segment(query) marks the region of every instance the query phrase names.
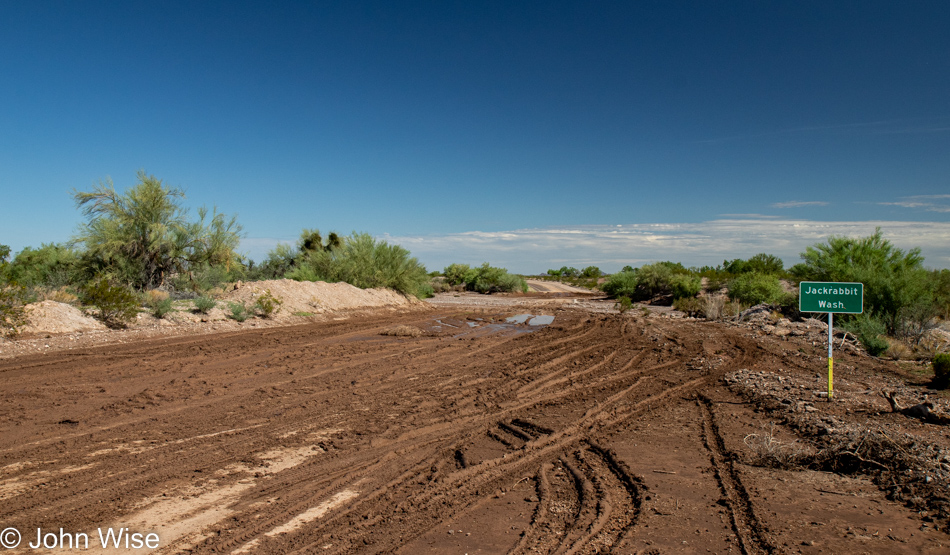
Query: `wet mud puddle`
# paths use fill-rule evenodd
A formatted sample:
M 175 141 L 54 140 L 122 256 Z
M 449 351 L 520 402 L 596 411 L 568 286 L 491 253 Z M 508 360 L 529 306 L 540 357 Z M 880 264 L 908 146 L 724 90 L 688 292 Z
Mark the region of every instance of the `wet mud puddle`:
M 452 338 L 471 338 L 497 334 L 510 335 L 528 333 L 535 331 L 553 323 L 555 317 L 551 315 L 518 314 L 510 317 L 484 318 L 478 318 L 462 321 L 451 319 L 437 319 L 432 327 L 434 331 L 448 331 L 457 332 Z

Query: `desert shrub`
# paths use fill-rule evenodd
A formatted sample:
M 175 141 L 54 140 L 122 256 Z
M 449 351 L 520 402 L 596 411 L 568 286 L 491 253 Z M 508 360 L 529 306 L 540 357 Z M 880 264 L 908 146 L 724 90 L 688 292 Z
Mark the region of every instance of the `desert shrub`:
M 934 373 L 934 382 L 937 387 L 946 388 L 950 385 L 950 354 L 946 353 L 935 354 L 932 360 L 932 366 Z
M 526 282 L 522 277 L 508 273 L 506 269 L 491 266 L 486 262 L 479 267 L 471 268 L 465 273 L 464 280 L 467 289 L 485 294 L 501 292 L 527 292 L 528 288 Z
M 407 295 L 415 295 L 424 294 L 429 277 L 425 267 L 405 249 L 398 245 L 391 245 L 384 241 L 378 241 L 368 234 L 355 232 L 342 240 L 342 245 L 335 248 L 310 252 L 301 257 L 297 265 L 301 268 L 309 268 L 312 274 L 328 281 L 342 281 L 361 288 L 385 287 L 393 289 Z
M 841 323 L 840 326 L 844 329 L 854 334 L 865 349 L 872 356 L 880 356 L 887 352 L 890 346 L 884 336 L 887 330 L 884 324 L 877 318 L 867 313 L 859 315 L 855 318 Z
M 682 312 L 691 317 L 706 317 L 706 300 L 694 297 L 681 297 L 674 300 L 673 304 L 673 308 Z
M 594 278 L 599 278 L 601 275 L 601 270 L 596 266 L 588 266 L 581 271 L 580 277 L 589 279 Z
M 55 289 L 48 289 L 44 288 L 35 291 L 37 297 L 37 301 L 46 300 L 68 304 L 78 304 L 78 296 L 73 293 L 66 287 L 62 287 Z
M 419 285 L 416 291 L 416 296 L 420 299 L 424 299 L 433 297 L 435 293 L 435 289 L 431 283 L 425 283 Z
M 950 320 L 950 269 L 945 269 L 941 270 L 934 270 L 931 274 L 931 280 L 934 289 L 935 303 L 939 317 L 945 320 Z
M 159 319 L 164 318 L 164 316 L 173 311 L 173 299 L 166 297 L 162 298 L 149 299 L 147 303 L 152 315 Z
M 671 280 L 673 276 L 673 270 L 669 263 L 660 262 L 643 266 L 636 270 L 641 298 L 651 299 L 655 296 L 668 293 L 670 289 Z
M 216 306 L 216 301 L 212 298 L 208 296 L 199 296 L 194 300 L 194 304 L 195 308 L 199 313 L 206 314 Z
M 430 284 L 434 293 L 438 293 L 454 291 L 464 291 L 464 283 L 455 285 L 451 284 L 442 276 L 432 277 Z
M 617 298 L 615 306 L 621 314 L 624 314 L 632 308 L 633 304 L 632 300 L 626 296 L 621 296 Z
M 750 305 L 764 304 L 779 304 L 786 295 L 777 276 L 757 273 L 745 273 L 733 279 L 729 285 L 729 298 Z
M 609 297 L 617 298 L 624 296 L 628 297 L 632 299 L 636 297 L 639 281 L 635 271 L 624 271 L 610 275 L 601 288 Z
M 5 267 L 4 272 L 7 280 L 27 287 L 35 287 L 42 286 L 52 288 L 59 288 L 70 284 L 76 281 L 80 256 L 76 251 L 64 245 L 50 243 L 42 245 L 38 250 L 27 246 Z
M 191 270 L 178 274 L 171 284 L 176 290 L 183 291 L 206 292 L 216 288 L 221 287 L 225 284 L 247 279 L 249 273 L 243 263 L 235 263 L 229 266 L 221 265 L 214 265 L 203 263 L 194 266 Z
M 447 284 L 451 286 L 465 285 L 465 275 L 470 271 L 470 266 L 466 264 L 462 264 L 452 263 L 443 270 L 443 275 Z
M 701 279 L 699 276 L 686 274 L 678 274 L 672 276 L 670 280 L 670 287 L 674 300 L 684 298 L 696 297 L 702 288 L 701 283 Z
M 319 229 L 303 229 L 297 244 L 299 252 L 304 255 L 315 252 L 322 251 L 331 251 L 342 246 L 344 240 L 335 232 L 330 232 L 325 242 Z
M 784 263 L 779 257 L 764 253 L 760 253 L 751 257 L 747 260 L 737 259 L 730 261 L 724 261 L 722 271 L 731 274 L 737 275 L 747 273 L 755 273 L 777 275 L 782 275 L 784 272 Z
M 104 278 L 100 279 L 86 285 L 80 289 L 80 301 L 85 305 L 97 308 L 96 317 L 111 328 L 124 328 L 136 318 L 139 304 L 137 296 L 127 287 L 110 284 L 108 280 Z
M 285 278 L 294 280 L 300 282 L 307 281 L 311 282 L 322 281 L 326 279 L 318 274 L 316 270 L 310 265 L 306 265 L 304 266 L 296 267 L 287 272 L 284 276 Z
M 18 335 L 21 328 L 27 324 L 27 318 L 25 308 L 25 298 L 27 293 L 24 287 L 17 285 L 8 285 L 4 286 L 0 285 L 0 334 L 12 337 Z
M 248 279 L 259 280 L 280 279 L 286 277 L 286 274 L 295 268 L 295 260 L 298 254 L 290 244 L 284 243 L 279 243 L 275 248 L 268 252 L 266 259 L 258 266 L 249 271 Z M 315 280 L 304 280 L 307 281 L 317 281 Z
M 251 316 L 245 304 L 236 302 L 228 302 L 230 313 L 228 317 L 242 323 Z
M 776 436 L 773 423 L 768 432 L 755 433 L 744 436 L 744 442 L 751 452 L 751 464 L 758 466 L 785 469 L 795 469 L 806 465 L 811 454 L 801 445 L 796 442 L 786 443 L 779 440 Z
M 915 358 L 915 354 L 912 347 L 903 341 L 898 339 L 883 336 L 881 337 L 887 344 L 887 348 L 884 354 L 889 358 L 896 361 L 905 360 L 910 360 Z
M 271 317 L 281 306 L 282 302 L 271 294 L 270 290 L 268 290 L 257 298 L 254 305 L 258 314 L 265 318 Z
M 707 319 L 714 320 L 720 319 L 720 318 L 728 298 L 722 295 L 707 295 L 702 298 L 703 304 L 703 311 Z

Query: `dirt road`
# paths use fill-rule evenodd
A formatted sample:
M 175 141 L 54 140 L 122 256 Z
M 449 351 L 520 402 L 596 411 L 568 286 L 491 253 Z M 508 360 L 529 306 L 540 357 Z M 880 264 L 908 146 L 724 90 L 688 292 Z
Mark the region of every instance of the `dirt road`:
M 163 339 L 0 360 L 0 528 L 17 528 L 24 540 L 12 553 L 33 553 L 38 529 L 57 542 L 89 535 L 89 552 L 101 552 L 97 529 L 126 527 L 129 533 L 158 534 L 158 553 L 793 553 L 947 553 L 948 536 L 864 477 L 809 470 L 779 470 L 748 464 L 748 436 L 768 432 L 789 443 L 797 437 L 762 409 L 724 386 L 722 378 L 744 369 L 811 376 L 820 348 L 767 338 L 711 323 L 593 313 L 569 308 L 549 310 L 555 321 L 546 327 L 504 323 L 512 313 L 491 308 L 440 307 L 427 312 L 358 317 L 326 323 Z M 842 373 L 857 382 L 879 370 L 865 360 L 842 354 Z

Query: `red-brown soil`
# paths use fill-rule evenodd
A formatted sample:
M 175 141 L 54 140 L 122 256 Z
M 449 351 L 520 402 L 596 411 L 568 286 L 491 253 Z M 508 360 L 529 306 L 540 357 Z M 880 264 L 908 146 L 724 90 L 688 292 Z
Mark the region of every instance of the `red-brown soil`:
M 161 553 L 931 553 L 950 551 L 939 492 L 922 486 L 943 481 L 940 462 L 948 444 L 948 428 L 892 412 L 875 390 L 908 380 L 895 367 L 850 351 L 839 356 L 839 401 L 817 402 L 809 386 L 822 371 L 822 346 L 804 337 L 778 337 L 720 324 L 648 316 L 593 313 L 564 303 L 533 312 L 556 315 L 553 325 L 542 327 L 503 324 L 511 308 L 445 306 L 292 326 L 220 332 L 212 335 L 142 339 L 123 344 L 85 347 L 0 359 L 0 528 L 18 528 L 25 538 L 17 553 L 42 530 L 89 533 L 91 553 L 98 547 L 97 528 L 126 526 L 132 532 L 159 534 Z M 935 453 L 932 469 L 922 453 L 907 453 L 919 470 L 876 459 L 863 445 L 848 448 L 858 459 L 822 458 L 829 441 L 863 425 L 895 435 L 895 426 Z M 805 462 L 789 469 L 772 468 L 754 443 L 764 437 L 801 449 Z

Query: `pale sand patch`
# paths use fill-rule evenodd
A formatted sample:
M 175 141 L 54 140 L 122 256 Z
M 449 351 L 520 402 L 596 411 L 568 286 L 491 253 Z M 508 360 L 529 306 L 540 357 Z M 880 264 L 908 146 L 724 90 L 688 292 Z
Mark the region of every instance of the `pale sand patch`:
M 308 510 L 295 517 L 289 522 L 270 531 L 264 535 L 271 537 L 293 531 L 308 523 L 323 517 L 329 511 L 358 496 L 358 492 L 351 490 L 343 490 L 319 505 Z
M 232 508 L 241 496 L 256 486 L 259 479 L 247 477 L 227 486 L 217 486 L 221 478 L 240 473 L 262 477 L 273 475 L 303 463 L 309 458 L 324 451 L 311 445 L 283 450 L 277 449 L 258 455 L 261 465 L 254 467 L 242 464 L 232 464 L 213 473 L 215 477 L 199 488 L 185 488 L 172 496 L 147 498 L 140 504 L 142 508 L 121 521 L 110 526 L 115 529 L 120 527 L 143 534 L 156 532 L 161 540 L 157 550 L 137 549 L 136 553 L 174 553 L 192 548 L 207 537 L 204 530 L 235 512 Z M 125 549 L 102 549 L 96 537 L 95 545 L 90 541 L 89 553 L 128 553 Z
M 29 490 L 38 485 L 48 481 L 52 478 L 77 472 L 91 468 L 97 463 L 89 463 L 91 464 L 69 467 L 54 471 L 37 471 L 24 476 L 10 478 L 0 481 L 0 500 L 15 497 L 25 493 Z
M 317 506 L 313 507 L 298 515 L 288 522 L 265 533 L 265 536 L 272 537 L 293 531 L 308 523 L 323 517 L 329 511 L 358 496 L 358 492 L 351 490 L 343 490 Z M 246 543 L 237 549 L 231 552 L 231 555 L 239 555 L 251 552 L 261 544 L 259 537 Z

